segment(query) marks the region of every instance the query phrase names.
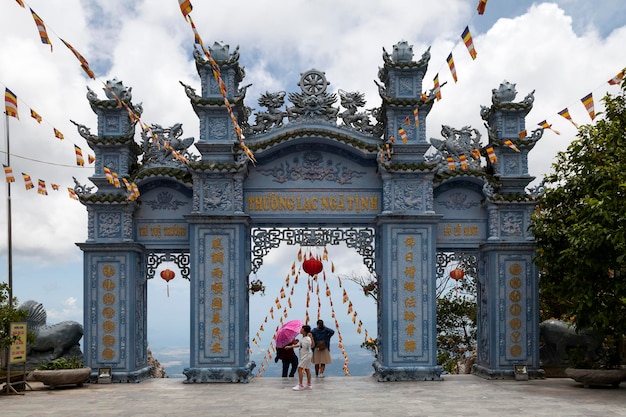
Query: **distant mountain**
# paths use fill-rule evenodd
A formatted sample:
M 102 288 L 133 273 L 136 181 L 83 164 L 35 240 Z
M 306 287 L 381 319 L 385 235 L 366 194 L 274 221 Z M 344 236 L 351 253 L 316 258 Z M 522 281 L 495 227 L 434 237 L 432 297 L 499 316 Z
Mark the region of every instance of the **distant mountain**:
M 189 348 L 186 346 L 152 346 L 151 344 L 150 348 L 155 359 L 157 359 L 166 370 L 167 377 L 172 378 L 185 378 L 183 370 L 189 366 Z M 374 355 L 357 345 L 345 346 L 346 353 L 349 361 L 347 365 L 351 376 L 369 376 L 373 374 L 372 362 L 374 361 Z M 337 347 L 331 348 L 331 352 L 333 363 L 327 366 L 325 376 L 345 376 L 343 369 L 344 360 L 341 352 Z M 263 377 L 281 377 L 282 367 L 282 363 L 275 363 L 273 358 L 265 365 L 265 371 L 261 372 Z M 250 359 L 257 364 L 253 371 L 254 377 L 259 376 L 259 372 L 264 361 L 264 354 L 260 353 L 252 354 Z

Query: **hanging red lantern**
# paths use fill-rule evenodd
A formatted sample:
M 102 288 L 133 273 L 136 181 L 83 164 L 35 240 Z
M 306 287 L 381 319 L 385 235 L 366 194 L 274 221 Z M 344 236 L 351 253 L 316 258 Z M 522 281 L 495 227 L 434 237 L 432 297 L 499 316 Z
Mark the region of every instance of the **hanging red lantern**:
M 317 274 L 321 272 L 323 270 L 323 266 L 322 262 L 318 259 L 316 258 L 310 257 L 306 259 L 305 259 L 302 265 L 303 270 L 308 274 L 312 276 Z
M 450 271 L 450 277 L 456 281 L 458 282 L 460 280 L 464 278 L 465 273 L 462 269 L 458 268 L 456 268 Z
M 169 284 L 168 284 L 170 280 L 174 279 L 175 276 L 175 272 L 169 269 L 164 269 L 160 274 L 161 278 L 166 281 L 167 285 L 167 295 L 169 298 Z

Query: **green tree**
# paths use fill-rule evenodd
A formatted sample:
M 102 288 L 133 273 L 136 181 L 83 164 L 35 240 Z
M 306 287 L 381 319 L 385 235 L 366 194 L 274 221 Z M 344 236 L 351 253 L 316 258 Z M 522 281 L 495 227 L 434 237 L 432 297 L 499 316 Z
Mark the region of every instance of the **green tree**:
M 17 301 L 15 298 L 10 301 L 8 291 L 9 288 L 7 283 L 0 283 L 0 352 L 9 347 L 17 339 L 10 334 L 10 323 L 23 321 L 26 319 L 28 312 L 16 309 Z
M 595 125 L 586 125 L 579 128 L 577 137 L 564 152 L 559 153 L 550 173 L 544 178 L 544 191 L 534 214 L 531 229 L 537 241 L 537 264 L 540 269 L 540 294 L 544 314 L 571 318 L 578 329 L 587 328 L 602 332 L 611 351 L 608 363 L 613 366 L 619 363 L 619 343 L 626 330 L 626 193 L 626 84 L 622 84 L 620 94 L 606 95 L 602 100 L 607 108 Z

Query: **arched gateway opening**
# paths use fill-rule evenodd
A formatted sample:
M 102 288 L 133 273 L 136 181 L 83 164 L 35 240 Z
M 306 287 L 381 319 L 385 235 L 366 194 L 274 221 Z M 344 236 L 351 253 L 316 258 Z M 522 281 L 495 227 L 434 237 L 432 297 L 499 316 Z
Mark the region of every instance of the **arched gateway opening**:
M 298 92 L 267 92 L 258 101 L 265 109 L 255 113 L 255 124 L 248 124 L 250 109 L 244 105 L 246 89 L 239 86 L 244 77 L 237 54 L 216 43 L 210 51 L 220 70 L 222 84 L 214 78 L 213 68 L 204 56 L 195 54 L 202 92 L 183 86 L 200 123 L 199 156 L 187 152 L 194 139 L 181 139 L 182 127 L 142 126 L 142 144 L 134 142 L 135 125 L 142 111 L 122 82 L 110 82 L 104 100 L 89 90 L 88 101 L 99 119 L 97 136 L 79 124 L 79 131 L 96 153 L 95 175 L 90 179 L 98 189 L 77 184 L 75 189 L 88 211 L 88 241 L 79 244 L 85 255 L 85 361 L 94 370 L 111 367 L 114 381 L 139 381 L 148 377 L 146 321 L 146 280 L 153 276 L 160 254 L 173 254 L 190 279 L 190 367 L 184 371 L 188 383 L 233 381 L 248 382 L 255 364 L 249 362 L 249 275 L 262 263 L 263 255 L 281 241 L 305 246 L 340 239 L 358 251 L 378 279 L 378 356 L 373 365 L 377 380 L 441 380 L 442 369 L 437 365 L 435 284 L 442 263 L 437 253 L 471 253 L 478 282 L 478 361 L 472 373 L 488 378 L 514 378 L 515 368 L 522 364 L 533 378 L 539 376 L 537 272 L 532 263 L 533 239 L 526 231 L 535 198 L 524 189 L 534 179 L 528 175 L 527 155 L 541 136 L 541 129 L 522 139 L 518 137 L 533 102 L 532 94 L 516 103 L 514 87 L 506 82 L 494 91 L 491 105 L 480 110 L 489 130 L 488 143 L 482 146 L 477 129 L 442 127 L 443 139 L 426 140 L 426 118 L 436 99 L 436 92 L 423 93 L 422 82 L 430 58 L 428 51 L 415 61 L 410 45 L 400 41 L 392 54 L 383 53 L 383 65 L 378 72 L 381 107 L 365 111 L 363 94 L 338 90 L 338 95 L 329 91 L 325 73 L 312 69 L 301 74 Z M 235 118 L 246 136 L 245 147 L 238 141 L 233 125 Z M 116 186 L 119 179 L 137 184 L 139 195 L 129 183 L 129 191 Z M 231 106 L 224 106 L 224 91 Z M 245 156 L 254 153 L 255 164 Z

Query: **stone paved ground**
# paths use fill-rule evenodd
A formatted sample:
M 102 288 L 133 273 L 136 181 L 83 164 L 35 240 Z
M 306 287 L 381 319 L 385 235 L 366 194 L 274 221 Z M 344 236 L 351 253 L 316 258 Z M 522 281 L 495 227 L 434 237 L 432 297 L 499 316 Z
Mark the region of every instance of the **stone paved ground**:
M 299 392 L 293 391 L 294 379 L 258 378 L 247 384 L 183 384 L 183 379 L 154 379 L 135 384 L 87 384 L 81 388 L 76 387 L 49 389 L 38 383 L 32 383 L 33 391 L 27 391 L 22 395 L 0 395 L 0 416 L 36 417 L 57 416 L 71 417 L 108 416 L 156 417 L 163 416 L 326 416 L 339 417 L 362 416 L 565 416 L 603 417 L 626 416 L 626 383 L 617 388 L 585 388 L 570 379 L 553 379 L 522 381 L 489 381 L 470 375 L 445 376 L 445 381 L 394 382 L 380 383 L 370 377 L 330 377 L 314 380 L 314 389 Z

